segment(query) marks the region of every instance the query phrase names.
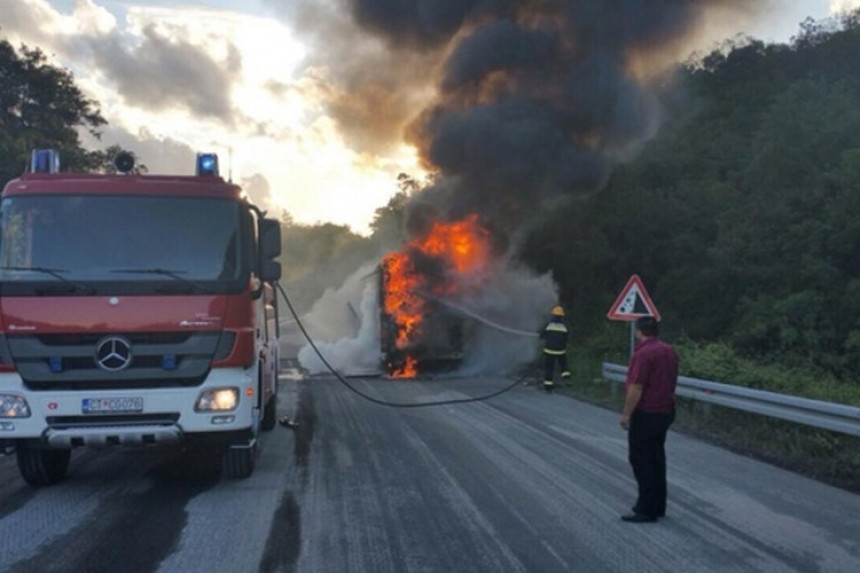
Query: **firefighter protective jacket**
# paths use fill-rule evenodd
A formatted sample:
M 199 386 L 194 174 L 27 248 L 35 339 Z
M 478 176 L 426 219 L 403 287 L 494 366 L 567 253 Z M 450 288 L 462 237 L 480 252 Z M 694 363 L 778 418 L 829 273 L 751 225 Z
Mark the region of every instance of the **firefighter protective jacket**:
M 563 320 L 563 317 L 552 317 L 542 331 L 540 336 L 545 341 L 544 352 L 548 354 L 560 355 L 565 354 L 568 340 L 568 329 Z

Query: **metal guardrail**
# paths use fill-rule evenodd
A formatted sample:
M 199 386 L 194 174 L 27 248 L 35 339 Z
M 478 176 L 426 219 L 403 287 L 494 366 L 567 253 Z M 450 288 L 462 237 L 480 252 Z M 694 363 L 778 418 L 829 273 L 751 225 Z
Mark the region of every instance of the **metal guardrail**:
M 678 380 L 676 395 L 704 402 L 786 420 L 797 423 L 856 436 L 860 436 L 860 408 L 856 407 L 764 391 L 682 376 Z M 602 363 L 602 375 L 605 380 L 624 383 L 628 367 L 610 363 Z

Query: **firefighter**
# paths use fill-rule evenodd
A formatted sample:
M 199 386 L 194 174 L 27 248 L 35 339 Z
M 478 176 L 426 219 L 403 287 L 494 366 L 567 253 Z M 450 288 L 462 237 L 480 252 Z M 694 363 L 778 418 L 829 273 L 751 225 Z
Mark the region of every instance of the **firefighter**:
M 555 386 L 554 378 L 556 361 L 559 365 L 562 380 L 568 380 L 571 375 L 568 369 L 566 351 L 568 339 L 568 329 L 564 321 L 565 313 L 562 306 L 556 305 L 550 310 L 551 318 L 539 335 L 544 341 L 545 372 L 544 387 L 546 392 L 551 393 Z

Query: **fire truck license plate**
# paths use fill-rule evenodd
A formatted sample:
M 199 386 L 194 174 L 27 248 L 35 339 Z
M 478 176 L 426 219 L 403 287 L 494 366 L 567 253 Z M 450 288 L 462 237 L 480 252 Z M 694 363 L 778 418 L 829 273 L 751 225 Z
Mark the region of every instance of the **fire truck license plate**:
M 101 413 L 115 413 L 142 412 L 143 408 L 143 397 L 124 397 L 122 398 L 86 398 L 82 400 L 82 410 L 84 414 Z

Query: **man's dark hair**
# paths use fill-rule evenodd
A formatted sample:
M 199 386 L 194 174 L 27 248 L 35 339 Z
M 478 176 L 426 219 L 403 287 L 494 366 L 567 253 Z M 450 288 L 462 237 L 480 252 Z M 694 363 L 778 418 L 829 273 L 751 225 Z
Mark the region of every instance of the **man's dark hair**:
M 643 316 L 636 320 L 636 328 L 641 331 L 644 336 L 649 337 L 659 336 L 659 329 L 658 322 L 653 316 Z

